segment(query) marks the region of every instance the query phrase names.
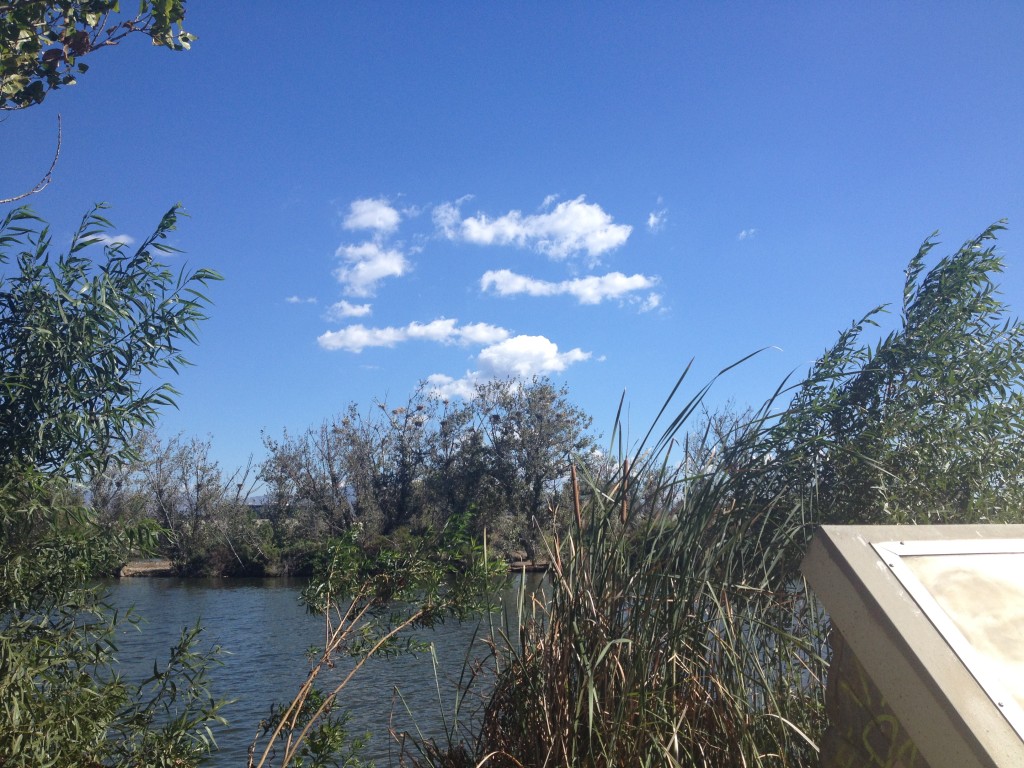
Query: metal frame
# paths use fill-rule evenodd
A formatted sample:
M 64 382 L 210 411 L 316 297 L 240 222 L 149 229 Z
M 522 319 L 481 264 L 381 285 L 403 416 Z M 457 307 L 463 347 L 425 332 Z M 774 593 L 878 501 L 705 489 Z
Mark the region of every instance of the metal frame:
M 1004 539 L 1000 540 L 965 540 L 895 541 L 872 543 L 874 549 L 960 659 L 1020 737 L 1024 740 L 1024 712 L 1016 697 L 1004 684 L 958 627 L 953 619 L 903 559 L 914 557 L 954 557 L 960 555 L 1024 555 L 1024 539 Z
M 921 526 L 822 526 L 813 538 L 802 566 L 804 575 L 831 617 L 834 632 L 839 632 L 931 768 L 964 768 L 971 765 L 1004 768 L 1024 766 L 1024 738 L 973 674 L 932 619 L 945 614 L 938 605 L 928 616 L 917 598 L 925 591 L 916 576 L 901 581 L 894 569 L 909 552 L 936 554 L 962 552 L 968 547 L 977 552 L 1019 551 L 1019 542 L 1024 541 L 1024 525 L 925 525 Z

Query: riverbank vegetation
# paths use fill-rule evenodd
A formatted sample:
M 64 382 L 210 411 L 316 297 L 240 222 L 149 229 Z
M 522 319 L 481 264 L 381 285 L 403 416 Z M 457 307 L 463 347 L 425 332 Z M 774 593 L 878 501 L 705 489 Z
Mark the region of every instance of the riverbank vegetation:
M 742 415 L 705 413 L 706 386 L 677 411 L 666 403 L 667 429 L 610 458 L 577 457 L 558 493 L 549 495 L 546 515 L 534 518 L 551 563 L 547 589 L 523 598 L 518 615 L 490 629 L 487 658 L 467 661 L 458 722 L 441 742 L 410 734 L 397 734 L 407 764 L 419 766 L 814 766 L 825 723 L 824 690 L 829 658 L 828 620 L 799 576 L 799 564 L 810 536 L 820 523 L 1018 522 L 1022 519 L 1021 422 L 1024 329 L 998 299 L 994 279 L 1003 266 L 993 247 L 998 224 L 928 269 L 925 262 L 934 244 L 928 240 L 909 264 L 897 327 L 879 341 L 864 338 L 883 310 L 874 309 L 844 332 L 801 382 L 781 387 L 761 408 Z M 467 704 L 475 689 L 482 696 L 475 712 Z
M 480 540 L 486 529 L 494 557 L 533 560 L 543 553 L 551 500 L 564 496 L 571 460 L 599 461 L 590 417 L 570 402 L 567 390 L 541 377 L 530 380 L 500 380 L 479 384 L 473 398 L 455 403 L 441 400 L 421 387 L 398 407 L 379 401 L 362 410 L 356 404 L 297 435 L 264 436 L 265 459 L 228 475 L 210 458 L 211 442 L 174 436 L 164 443 L 150 431 L 137 434 L 133 460 L 111 463 L 89 481 L 89 499 L 100 520 L 110 528 L 146 521 L 160 526 L 159 553 L 170 559 L 180 574 L 233 575 L 308 574 L 330 539 L 355 530 L 367 549 L 388 546 L 413 549 L 417 538 L 447 526 L 452 519 L 465 520 L 469 533 Z M 263 486 L 257 497 L 251 492 L 255 481 Z
M 263 765 L 359 761 L 338 706 L 344 683 L 321 690 L 318 675 L 342 652 L 360 659 L 410 648 L 407 630 L 483 611 L 496 564 L 522 555 L 551 565 L 546 590 L 523 600 L 519 616 L 491 624 L 485 660 L 467 653 L 467 685 L 483 695 L 474 713 L 463 690 L 458 725 L 440 742 L 398 733 L 405 761 L 422 766 L 687 765 L 814 765 L 823 726 L 828 622 L 799 578 L 798 565 L 813 529 L 823 522 L 1005 522 L 1021 520 L 1024 437 L 1021 428 L 1024 330 L 997 297 L 996 225 L 928 269 L 929 240 L 909 264 L 896 328 L 880 339 L 866 338 L 884 310 L 876 308 L 840 335 L 801 382 L 781 386 L 761 408 L 745 412 L 707 412 L 704 386 L 682 407 L 665 403 L 665 431 L 628 446 L 618 426 L 603 451 L 566 391 L 543 379 L 483 383 L 471 399 L 451 404 L 419 390 L 401 405 L 354 406 L 299 435 L 266 436 L 264 461 L 227 477 L 209 457 L 210 444 L 180 437 L 162 443 L 149 430 L 171 389 L 142 390 L 138 376 L 183 364 L 179 343 L 194 341 L 212 272 L 173 274 L 157 260 L 178 213 L 173 209 L 138 250 L 102 242 L 111 225 L 96 212 L 86 217 L 66 256 L 52 256 L 49 234 L 32 214 L 19 209 L 0 225 L 2 253 L 19 271 L 5 280 L 0 306 L 0 342 L 6 369 L 0 415 L 2 614 L 0 648 L 4 765 L 31 765 L 48 756 L 66 764 L 129 765 L 195 764 L 203 759 L 219 706 L 204 684 L 211 658 L 193 651 L 199 628 L 188 632 L 150 679 L 129 683 L 118 676 L 112 635 L 119 619 L 87 581 L 138 551 L 170 554 L 182 571 L 246 572 L 313 567 L 305 603 L 326 617 L 326 642 L 306 683 L 261 729 Z M 245 503 L 254 477 L 270 489 L 258 505 Z
M 177 223 L 178 210 L 174 207 L 163 217 L 153 234 L 134 249 L 108 239 L 112 227 L 98 209 L 86 215 L 64 254 L 57 250 L 45 225 L 27 209 L 16 209 L 0 220 L 0 263 L 11 269 L 0 287 L 0 358 L 4 375 L 0 394 L 0 766 L 75 765 L 194 765 L 212 746 L 208 725 L 217 722 L 219 705 L 209 694 L 205 680 L 212 658 L 194 651 L 199 629 L 184 632 L 165 663 L 154 663 L 151 677 L 130 682 L 118 674 L 115 639 L 118 625 L 133 621 L 106 605 L 104 590 L 94 585 L 95 575 L 111 568 L 133 550 L 151 547 L 155 528 L 148 524 L 101 527 L 82 497 L 80 483 L 111 463 L 131 460 L 131 434 L 153 424 L 158 409 L 172 401 L 173 391 L 167 384 L 145 390 L 140 377 L 185 364 L 179 345 L 193 341 L 207 301 L 201 291 L 219 276 L 204 270 L 174 273 L 160 261 L 171 250 L 164 242 Z
M 615 480 L 623 461 L 646 462 L 644 455 L 612 457 L 590 430 L 592 418 L 571 403 L 569 392 L 542 378 L 485 382 L 465 401 L 441 401 L 423 386 L 401 403 L 355 404 L 298 434 L 265 435 L 263 460 L 228 474 L 210 459 L 211 442 L 177 436 L 163 442 L 150 431 L 137 434 L 131 463 L 112 461 L 90 480 L 88 495 L 98 517 L 110 528 L 146 521 L 160 526 L 159 550 L 181 574 L 246 575 L 309 573 L 326 540 L 355 528 L 367 546 L 409 544 L 417 536 L 443 527 L 453 516 L 465 517 L 475 537 L 487 530 L 495 557 L 540 560 L 570 521 L 569 468 L 572 463 L 599 488 Z M 845 330 L 799 385 L 784 389 L 759 413 L 699 412 L 709 422 L 701 428 L 691 421 L 674 439 L 684 444 L 664 461 L 688 481 L 733 450 L 732 441 L 753 429 L 757 434 L 752 460 L 768 466 L 773 489 L 759 494 L 791 497 L 799 489 L 822 522 L 905 522 L 1003 520 L 1019 509 L 1021 333 L 997 298 L 993 279 L 1002 266 L 990 245 L 998 224 L 928 271 L 929 240 L 909 264 L 898 326 L 881 340 L 864 339 L 876 323 L 891 320 L 880 306 Z M 661 499 L 657 492 L 632 500 L 638 519 L 656 517 Z

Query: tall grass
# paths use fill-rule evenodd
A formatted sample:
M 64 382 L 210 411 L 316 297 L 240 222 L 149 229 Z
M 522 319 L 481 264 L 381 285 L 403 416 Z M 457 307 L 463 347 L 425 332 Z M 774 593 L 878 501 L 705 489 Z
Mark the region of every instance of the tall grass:
M 659 440 L 651 442 L 651 434 L 629 455 L 619 454 L 615 473 L 604 478 L 573 470 L 570 526 L 550 547 L 550 587 L 524 601 L 516 634 L 497 632 L 492 644 L 496 677 L 474 737 L 440 750 L 432 744 L 411 761 L 422 765 L 531 766 L 796 766 L 816 763 L 813 740 L 822 727 L 824 658 L 821 615 L 787 560 L 809 534 L 800 503 L 784 502 L 773 488 L 772 457 L 762 450 L 772 402 L 704 451 L 687 451 L 678 438 L 699 411 L 706 387 L 685 405 Z

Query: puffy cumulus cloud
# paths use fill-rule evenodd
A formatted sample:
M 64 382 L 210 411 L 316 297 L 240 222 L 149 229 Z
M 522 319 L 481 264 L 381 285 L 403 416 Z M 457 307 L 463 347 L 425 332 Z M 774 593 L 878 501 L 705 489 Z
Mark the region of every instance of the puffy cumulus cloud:
M 367 242 L 358 245 L 342 246 L 337 250 L 336 255 L 344 259 L 347 264 L 337 269 L 334 274 L 346 293 L 350 295 L 363 297 L 374 295 L 379 282 L 390 277 L 400 277 L 408 271 L 410 266 L 404 255 L 398 249 L 385 249 L 375 242 Z
M 353 304 L 347 301 L 343 300 L 332 305 L 328 311 L 327 315 L 329 319 L 339 319 L 349 317 L 363 317 L 372 313 L 372 307 L 370 303 L 358 304 Z
M 542 336 L 518 335 L 485 348 L 478 354 L 478 361 L 484 374 L 490 377 L 514 376 L 529 377 L 564 371 L 569 365 L 589 359 L 592 354 L 576 348 L 563 353 L 559 352 L 557 344 Z
M 329 350 L 343 350 L 353 352 L 359 352 L 368 347 L 392 347 L 406 338 L 404 329 L 390 327 L 380 328 L 368 328 L 360 324 L 355 324 L 337 331 L 326 332 L 316 339 L 322 348 Z
M 293 295 L 286 297 L 285 301 L 289 304 L 316 304 L 318 300 L 314 297 L 309 297 L 303 298 L 296 295 Z
M 561 354 L 556 344 L 543 336 L 518 335 L 504 340 L 483 349 L 477 357 L 481 370 L 468 372 L 459 379 L 444 374 L 436 373 L 427 377 L 426 382 L 430 394 L 445 399 L 470 399 L 475 395 L 478 384 L 497 378 L 530 378 L 534 376 L 560 372 L 572 364 L 590 359 L 592 355 L 577 348 Z
M 620 272 L 614 272 L 599 276 L 595 275 L 558 282 L 540 280 L 514 273 L 509 270 L 493 270 L 484 273 L 481 279 L 481 289 L 485 291 L 492 289 L 500 295 L 505 296 L 523 293 L 533 296 L 571 295 L 577 299 L 579 303 L 595 305 L 609 299 L 622 298 L 629 294 L 651 288 L 658 282 L 658 278 L 639 274 L 628 276 Z
M 426 378 L 427 392 L 431 395 L 446 400 L 462 399 L 469 400 L 475 396 L 477 383 L 481 380 L 479 374 L 468 372 L 464 377 L 457 379 L 444 374 L 432 374 Z
M 456 320 L 440 318 L 424 324 L 414 321 L 405 327 L 407 338 L 411 340 L 424 340 L 445 343 L 451 342 L 457 334 Z
M 401 219 L 399 212 L 391 206 L 389 201 L 384 198 L 369 198 L 354 200 L 350 205 L 350 210 L 342 222 L 345 229 L 356 230 L 370 229 L 385 234 L 392 232 L 396 229 Z
M 612 217 L 596 204 L 586 202 L 585 195 L 559 203 L 552 209 L 538 214 L 525 215 L 517 209 L 494 219 L 482 213 L 462 219 L 458 203 L 439 206 L 434 210 L 434 223 L 448 239 L 459 239 L 479 245 L 513 245 L 532 248 L 554 259 L 563 259 L 583 253 L 592 259 L 625 243 L 632 230 L 632 226 L 614 223 Z M 545 201 L 547 208 L 554 200 L 549 196 Z
M 753 238 L 757 234 L 758 230 L 755 228 L 741 230 L 737 235 L 737 240 L 742 241 Z
M 321 347 L 328 350 L 342 350 L 357 353 L 368 347 L 392 347 L 403 342 L 415 340 L 447 344 L 477 344 L 497 342 L 508 338 L 510 332 L 499 327 L 481 323 L 459 326 L 456 319 L 439 318 L 428 323 L 412 322 L 403 327 L 368 328 L 361 324 L 350 325 L 337 331 L 326 332 L 317 338 Z
M 486 323 L 475 323 L 463 326 L 459 329 L 460 337 L 463 343 L 484 345 L 491 344 L 504 340 L 509 337 L 509 332 L 505 329 Z

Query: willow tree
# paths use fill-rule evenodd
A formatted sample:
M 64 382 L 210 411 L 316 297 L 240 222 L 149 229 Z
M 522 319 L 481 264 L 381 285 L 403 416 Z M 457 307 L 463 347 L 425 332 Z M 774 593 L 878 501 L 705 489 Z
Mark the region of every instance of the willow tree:
M 763 512 L 766 507 L 799 509 L 800 525 L 783 537 L 789 544 L 787 554 L 775 560 L 784 581 L 796 574 L 807 540 L 817 524 L 981 523 L 1021 521 L 1024 500 L 1024 327 L 999 296 L 997 279 L 1004 266 L 994 240 L 1004 224 L 999 221 L 929 268 L 935 237 L 928 238 L 908 264 L 896 326 L 876 341 L 865 338 L 890 318 L 885 305 L 877 307 L 843 331 L 793 390 L 790 402 L 746 448 L 761 459 L 748 465 L 750 481 L 736 490 L 737 506 L 758 517 L 770 534 L 794 520 Z
M 172 208 L 136 250 L 111 240 L 112 225 L 95 210 L 84 218 L 66 253 L 57 253 L 48 228 L 27 209 L 15 209 L 0 222 L 0 262 L 7 270 L 0 287 L 0 682 L 0 750 L 5 765 L 192 765 L 208 747 L 207 723 L 216 716 L 217 705 L 207 696 L 203 680 L 208 660 L 191 651 L 196 632 L 186 633 L 166 664 L 144 682 L 128 683 L 116 673 L 113 639 L 118 617 L 104 602 L 103 590 L 88 586 L 88 578 L 117 561 L 145 532 L 139 529 L 114 536 L 94 524 L 75 483 L 130 455 L 134 431 L 152 424 L 158 409 L 173 402 L 174 391 L 167 382 L 147 388 L 144 381 L 185 364 L 182 345 L 193 342 L 207 302 L 201 290 L 219 276 L 207 270 L 174 272 L 161 259 L 173 250 L 164 242 L 177 223 L 178 209 Z

